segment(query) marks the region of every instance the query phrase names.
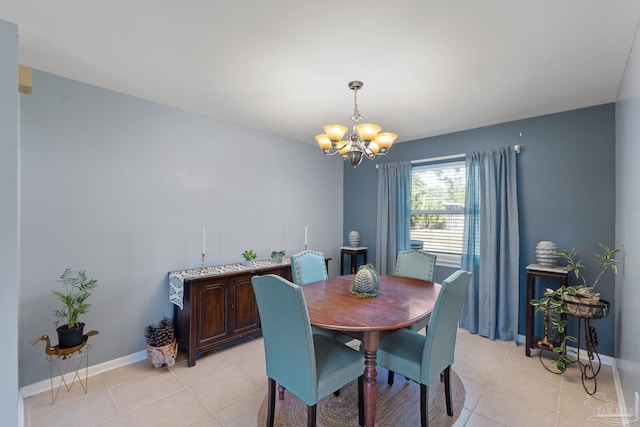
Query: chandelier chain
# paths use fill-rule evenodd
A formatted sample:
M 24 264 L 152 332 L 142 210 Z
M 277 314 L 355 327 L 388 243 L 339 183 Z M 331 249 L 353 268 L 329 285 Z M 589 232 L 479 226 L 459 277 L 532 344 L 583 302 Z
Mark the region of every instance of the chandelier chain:
M 362 121 L 363 118 L 360 113 L 358 108 L 357 99 L 357 95 L 358 89 L 354 87 L 354 114 L 349 118 L 355 123 Z

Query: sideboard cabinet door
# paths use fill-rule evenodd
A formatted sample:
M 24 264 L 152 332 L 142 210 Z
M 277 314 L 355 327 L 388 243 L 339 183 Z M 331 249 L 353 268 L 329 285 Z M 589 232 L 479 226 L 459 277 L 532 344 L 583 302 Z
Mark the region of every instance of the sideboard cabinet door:
M 232 281 L 234 299 L 232 306 L 232 311 L 234 323 L 233 328 L 233 334 L 240 337 L 260 331 L 260 324 L 255 296 L 252 287 L 251 276 L 244 276 Z
M 211 343 L 228 337 L 231 332 L 229 328 L 227 310 L 230 292 L 228 283 L 224 282 L 218 282 L 216 283 L 203 283 L 197 287 L 198 291 L 198 318 L 196 322 L 197 326 L 197 347 L 201 347 Z

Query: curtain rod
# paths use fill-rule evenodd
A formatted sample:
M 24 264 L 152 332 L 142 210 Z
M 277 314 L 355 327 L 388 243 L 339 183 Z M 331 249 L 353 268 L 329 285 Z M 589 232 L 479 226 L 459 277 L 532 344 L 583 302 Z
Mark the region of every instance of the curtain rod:
M 465 153 L 460 153 L 462 154 L 459 154 L 444 156 L 432 158 L 424 159 L 412 160 L 411 163 L 412 164 L 428 162 L 436 162 L 446 160 L 462 159 L 465 158 Z
M 428 162 L 436 162 L 446 160 L 462 159 L 465 158 L 465 153 L 458 154 L 431 158 L 412 160 L 411 163 L 412 164 Z M 519 154 L 521 150 L 521 145 L 514 145 L 514 151 Z M 376 169 L 378 169 L 380 165 L 376 164 Z

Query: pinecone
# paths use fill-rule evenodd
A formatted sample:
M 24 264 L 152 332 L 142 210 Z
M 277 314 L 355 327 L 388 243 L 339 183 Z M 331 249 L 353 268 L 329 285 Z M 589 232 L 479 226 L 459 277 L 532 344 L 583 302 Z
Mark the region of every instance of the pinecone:
M 158 346 L 162 346 L 170 344 L 174 341 L 174 333 L 172 321 L 165 316 L 164 316 L 158 324 L 157 331 L 157 338 Z
M 156 324 L 150 324 L 145 327 L 144 333 L 147 344 L 154 347 L 159 347 L 171 344 L 175 340 L 174 333 L 173 324 L 171 320 L 165 316 Z
M 145 339 L 147 344 L 150 345 L 154 346 L 155 336 L 155 327 L 153 324 L 149 324 L 145 327 L 144 332 Z

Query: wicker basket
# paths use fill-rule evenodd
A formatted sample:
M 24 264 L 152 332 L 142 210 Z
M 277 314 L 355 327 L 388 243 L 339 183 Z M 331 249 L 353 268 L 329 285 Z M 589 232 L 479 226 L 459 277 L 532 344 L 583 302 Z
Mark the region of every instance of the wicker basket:
M 166 364 L 168 368 L 174 366 L 177 354 L 177 342 L 174 340 L 172 343 L 164 346 L 158 347 L 147 345 L 147 351 L 148 357 L 150 361 L 154 367 L 159 368 Z
M 600 299 L 599 297 L 595 298 L 583 298 L 579 299 L 571 296 L 565 296 L 565 304 L 568 314 L 577 317 L 593 319 L 598 319 L 607 317 L 609 311 L 610 305 L 608 301 Z

